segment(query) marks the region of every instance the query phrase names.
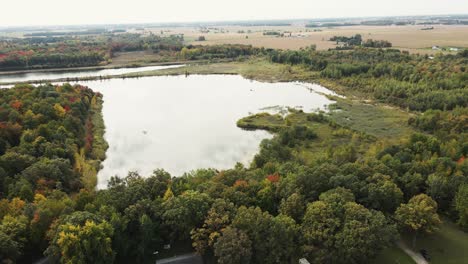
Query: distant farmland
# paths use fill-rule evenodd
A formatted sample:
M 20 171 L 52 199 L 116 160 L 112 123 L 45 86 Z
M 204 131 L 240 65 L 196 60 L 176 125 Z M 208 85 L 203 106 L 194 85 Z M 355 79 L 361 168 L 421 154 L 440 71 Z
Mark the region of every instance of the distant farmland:
M 253 27 L 227 26 L 219 28 L 215 30 L 203 31 L 193 28 L 178 28 L 170 29 L 172 33 L 183 33 L 187 42 L 191 44 L 211 45 L 216 44 L 249 44 L 259 47 L 289 49 L 298 49 L 315 44 L 319 50 L 323 50 L 335 47 L 335 43 L 328 40 L 332 37 L 337 35 L 350 36 L 357 34 L 361 34 L 364 39 L 370 39 L 387 40 L 393 43 L 394 47 L 414 53 L 425 53 L 432 54 L 438 52 L 431 49 L 432 46 L 449 47 L 468 47 L 468 25 L 435 25 L 433 30 L 421 30 L 427 27 L 423 25 L 391 26 L 360 26 L 353 26 L 329 28 L 307 28 L 303 26 Z M 271 31 L 276 31 L 284 34 L 283 37 L 262 34 Z M 197 41 L 197 38 L 202 35 L 206 37 L 206 41 Z

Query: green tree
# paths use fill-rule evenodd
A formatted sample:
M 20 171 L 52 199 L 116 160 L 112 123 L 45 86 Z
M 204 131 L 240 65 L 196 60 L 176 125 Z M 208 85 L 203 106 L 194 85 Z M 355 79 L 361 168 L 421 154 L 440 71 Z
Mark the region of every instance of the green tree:
M 264 261 L 274 261 L 272 263 L 293 263 L 298 261 L 296 258 L 298 254 L 298 249 L 297 245 L 299 238 L 299 228 L 296 223 L 291 217 L 281 214 L 277 216 L 272 218 L 272 222 L 270 228 L 269 235 L 268 239 L 266 243 L 271 243 L 270 253 L 271 253 L 269 258 Z
M 355 197 L 353 193 L 348 189 L 341 187 L 337 187 L 339 188 L 332 189 L 320 194 L 319 199 L 319 200 L 329 204 L 338 204 L 343 205 L 348 202 L 353 202 L 355 201 Z
M 1 230 L 0 233 L 0 258 L 2 261 L 2 263 L 15 263 L 16 259 L 21 255 L 21 246 L 9 236 L 3 232 Z
M 408 200 L 412 197 L 422 192 L 422 188 L 424 185 L 425 179 L 421 173 L 412 173 L 406 172 L 405 174 L 397 179 L 398 182 L 401 187 L 404 194 L 404 197 Z
M 336 257 L 340 260 L 346 260 L 346 263 L 362 263 L 369 259 L 373 259 L 381 250 L 389 246 L 397 238 L 397 231 L 396 226 L 390 223 L 380 211 L 369 210 L 363 206 L 356 203 L 347 203 L 344 208 L 344 219 L 342 222 L 342 228 L 335 238 L 336 240 L 335 246 L 337 249 L 337 253 Z
M 403 200 L 403 193 L 398 187 L 391 179 L 389 176 L 378 173 L 366 179 L 368 180 L 364 191 L 366 194 L 363 200 L 363 204 L 370 208 L 387 212 L 392 213 L 400 204 Z
M 449 175 L 452 170 L 450 167 L 445 170 L 448 172 L 439 172 L 429 175 L 426 182 L 428 187 L 427 192 L 437 203 L 438 207 L 442 209 L 448 209 L 452 204 L 454 196 L 457 191 L 459 186 L 464 179 L 464 177 L 458 177 L 454 175 Z M 440 164 L 440 159 L 436 162 Z
M 212 252 L 213 246 L 221 235 L 221 230 L 225 228 L 230 225 L 235 214 L 236 210 L 234 204 L 226 201 L 222 199 L 217 199 L 213 204 L 208 213 L 201 228 L 197 228 L 191 231 L 192 245 L 197 252 L 201 255 L 205 255 L 207 251 Z
M 47 198 L 42 195 L 38 194 L 35 195 L 34 204 L 35 208 L 33 217 L 30 222 L 30 229 L 29 233 L 31 242 L 34 248 L 37 252 L 41 253 L 47 248 L 48 244 L 46 238 L 46 234 L 49 229 L 51 225 L 60 215 L 68 213 L 72 210 L 73 206 L 72 200 L 65 194 L 58 191 L 53 191 Z
M 240 230 L 230 227 L 228 227 L 223 230 L 221 235 L 214 245 L 214 253 L 217 258 L 217 262 L 221 264 L 249 264 L 251 261 L 252 252 L 251 245 L 252 243 L 249 238 L 247 234 Z
M 266 212 L 262 212 L 261 208 L 255 207 L 248 207 L 240 206 L 231 226 L 238 229 L 246 233 L 252 242 L 252 253 L 254 263 L 260 263 L 267 260 L 271 251 L 269 250 L 270 246 L 269 243 L 265 243 L 268 239 L 269 230 L 271 225 L 271 220 L 272 216 Z
M 116 249 L 117 257 L 116 261 L 122 263 L 133 261 L 140 263 L 148 262 L 152 256 L 153 251 L 161 247 L 164 229 L 160 228 L 161 224 L 160 216 L 162 212 L 161 198 L 158 198 L 153 201 L 146 199 L 142 199 L 127 207 L 122 215 L 116 212 L 113 208 L 101 207 L 100 211 L 106 216 L 106 220 L 114 227 L 113 247 Z
M 152 255 L 155 248 L 161 243 L 158 243 L 159 238 L 155 232 L 157 230 L 157 226 L 155 224 L 149 216 L 143 213 L 139 220 L 139 241 L 138 254 L 139 258 L 137 260 L 142 262 Z
M 282 199 L 280 205 L 279 212 L 284 215 L 286 215 L 292 218 L 297 222 L 301 221 L 305 211 L 305 202 L 303 198 L 300 194 L 296 193 L 294 193 L 286 199 Z
M 375 257 L 377 253 L 389 245 L 396 237 L 396 229 L 394 225 L 390 224 L 382 213 L 374 210 L 369 210 L 353 201 L 346 201 L 353 197 L 346 189 L 337 189 L 321 195 L 321 200 L 312 203 L 308 205 L 301 227 L 302 241 L 302 251 L 309 261 L 316 263 L 362 263 L 369 259 Z
M 457 193 L 455 197 L 455 207 L 458 213 L 458 224 L 462 227 L 466 229 L 468 229 L 468 184 L 464 184 L 459 187 L 459 188 Z
M 334 209 L 328 204 L 322 201 L 317 201 L 308 205 L 301 227 L 301 232 L 303 241 L 302 250 L 309 261 L 320 263 L 324 263 L 329 262 L 334 250 L 334 236 L 338 231 L 341 225 L 341 219 L 334 213 Z
M 247 208 L 242 205 L 238 210 L 236 216 L 233 221 L 232 226 L 245 232 L 252 242 L 252 247 L 253 257 L 252 262 L 257 263 L 279 263 L 290 262 L 293 256 L 298 235 L 296 225 L 293 219 L 285 215 L 281 215 L 274 217 L 257 207 L 251 207 Z
M 164 212 L 162 216 L 164 225 L 170 228 L 172 239 L 185 239 L 190 238 L 190 233 L 192 229 L 202 225 L 204 219 L 211 205 L 211 199 L 208 195 L 194 191 L 188 191 L 180 195 L 172 198 L 164 202 Z
M 162 169 L 158 169 L 153 171 L 153 173 L 150 177 L 146 179 L 146 184 L 151 188 L 149 188 L 152 195 L 152 196 L 157 197 L 162 197 L 165 193 L 168 188 L 169 185 L 171 180 L 171 176 L 169 173 Z
M 61 253 L 59 258 L 62 263 L 78 264 L 93 263 L 113 263 L 114 259 L 114 253 L 111 247 L 112 242 L 111 239 L 113 230 L 110 224 L 105 221 L 97 225 L 94 221 L 86 221 L 83 226 L 66 223 L 60 226 L 59 227 L 58 237 L 54 240 Z
M 14 261 L 21 255 L 25 246 L 27 242 L 27 225 L 28 219 L 24 216 L 13 217 L 8 215 L 2 219 L 0 226 L 0 255 L 3 259 L 7 260 Z
M 401 204 L 397 209 L 395 213 L 395 218 L 398 223 L 399 227 L 403 230 L 410 231 L 413 235 L 413 247 L 415 247 L 417 235 L 421 233 L 431 233 L 435 231 L 441 223 L 441 221 L 437 212 L 437 203 L 431 198 L 425 194 L 420 194 L 411 198 L 407 204 Z
M 256 199 L 255 197 L 256 202 L 261 209 L 270 212 L 275 212 L 277 209 L 277 204 L 275 200 L 275 190 L 276 188 L 275 183 L 273 183 L 268 180 L 264 180 L 262 183 L 263 188 L 257 192 Z
M 298 172 L 296 180 L 297 180 L 297 186 L 301 189 L 301 193 L 305 196 L 306 201 L 312 201 L 317 199 L 320 194 L 330 188 L 329 181 L 331 177 L 337 174 L 338 170 L 337 166 L 332 164 L 326 163 L 318 167 L 313 168 L 303 167 Z
M 53 260 L 60 261 L 66 263 L 112 263 L 114 256 L 111 247 L 111 239 L 113 232 L 112 226 L 105 221 L 99 216 L 95 214 L 87 212 L 75 212 L 67 215 L 64 215 L 55 222 L 51 227 L 47 235 L 51 240 L 49 246 L 44 253 Z

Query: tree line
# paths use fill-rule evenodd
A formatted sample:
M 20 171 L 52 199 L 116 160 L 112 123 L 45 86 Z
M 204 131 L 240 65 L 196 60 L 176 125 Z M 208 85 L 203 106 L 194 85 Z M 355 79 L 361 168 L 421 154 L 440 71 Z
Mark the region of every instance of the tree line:
M 431 109 L 438 110 L 450 110 L 458 107 L 466 107 L 468 103 L 467 85 L 468 81 L 468 57 L 466 51 L 462 51 L 455 55 L 439 55 L 432 57 L 417 55 L 413 55 L 393 49 L 372 49 L 359 47 L 349 51 L 317 51 L 309 48 L 296 51 L 283 51 L 273 50 L 269 52 L 269 57 L 272 62 L 293 65 L 304 65 L 308 70 L 318 72 L 322 78 L 328 79 L 345 87 L 349 92 L 411 110 L 424 111 Z
M 110 63 L 116 52 L 144 51 L 148 51 L 156 53 L 161 53 L 161 56 L 173 56 L 183 48 L 183 35 L 174 35 L 161 37 L 153 34 L 146 36 L 131 33 L 119 34 L 108 33 L 94 36 L 58 36 L 53 35 L 46 37 L 32 37 L 8 40 L 0 40 L 0 70 L 17 70 L 43 68 L 66 68 L 88 66 L 96 66 Z

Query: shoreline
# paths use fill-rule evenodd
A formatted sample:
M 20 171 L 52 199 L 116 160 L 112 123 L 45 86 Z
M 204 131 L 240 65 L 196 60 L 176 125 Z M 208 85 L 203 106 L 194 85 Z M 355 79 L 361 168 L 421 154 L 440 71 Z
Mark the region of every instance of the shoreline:
M 22 70 L 0 70 L 0 78 L 4 75 L 24 74 L 33 73 L 39 73 L 54 72 L 58 73 L 63 72 L 89 71 L 98 70 L 112 69 L 131 68 L 137 68 L 155 66 L 160 66 L 179 65 L 191 63 L 205 63 L 228 62 L 233 60 L 231 59 L 218 59 L 213 61 L 207 60 L 194 60 L 190 61 L 184 60 L 178 60 L 162 62 L 135 63 L 122 64 L 114 65 L 111 64 L 99 66 L 100 65 L 92 66 L 77 67 L 63 68 L 65 67 L 57 68 L 28 69 Z
M 110 69 L 133 68 L 145 67 L 152 66 L 159 66 L 178 65 L 186 63 L 186 61 L 175 61 L 171 62 L 146 63 L 141 64 L 139 63 L 129 64 L 115 65 L 93 66 L 80 67 L 60 68 L 54 68 L 34 69 L 20 70 L 4 71 L 0 71 L 0 77 L 3 75 L 24 74 L 33 73 L 60 72 L 65 72 L 86 71 L 101 70 Z
M 122 66 L 111 68 L 99 68 L 94 67 L 88 68 L 73 68 L 73 70 L 69 69 L 52 70 L 52 69 L 45 71 L 39 70 L 41 71 L 11 72 L 8 74 L 25 74 L 30 73 L 53 72 L 73 72 L 83 70 L 88 70 L 90 71 L 95 70 L 110 69 L 133 68 L 139 68 L 155 66 L 174 66 L 181 65 L 181 67 L 175 67 L 176 71 L 167 71 L 172 69 L 148 70 L 144 70 L 140 72 L 133 72 L 120 74 L 92 76 L 76 77 L 70 77 L 51 79 L 42 79 L 23 81 L 5 82 L 1 82 L 2 75 L 8 75 L 5 73 L 0 73 L 0 87 L 5 86 L 13 86 L 17 84 L 40 84 L 56 82 L 70 82 L 89 81 L 113 79 L 118 79 L 146 77 L 166 75 L 198 74 L 198 72 L 194 72 L 180 71 L 180 70 L 190 66 L 211 65 L 215 65 L 221 63 L 229 63 L 234 61 L 230 60 L 222 60 L 210 61 L 206 60 L 196 61 L 178 61 L 153 64 L 149 64 L 134 66 Z M 218 72 L 216 70 L 208 74 L 239 74 L 236 72 Z M 159 73 L 163 71 L 163 74 Z

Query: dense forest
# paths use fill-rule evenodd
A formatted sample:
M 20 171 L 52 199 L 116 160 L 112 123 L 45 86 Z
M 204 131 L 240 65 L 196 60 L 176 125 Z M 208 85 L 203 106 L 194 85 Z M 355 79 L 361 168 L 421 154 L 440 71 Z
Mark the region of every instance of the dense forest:
M 96 66 L 109 64 L 118 52 L 148 51 L 159 55 L 161 62 L 180 60 L 237 59 L 244 57 L 266 54 L 266 50 L 245 45 L 227 45 L 205 46 L 184 45 L 183 35 L 158 36 L 153 34 L 147 35 L 127 33 L 123 34 L 103 34 L 95 36 L 61 36 L 33 37 L 9 40 L 0 40 L 0 71 L 51 68 L 68 68 L 86 66 Z
M 266 54 L 266 50 L 262 48 L 255 48 L 251 46 L 247 45 L 236 45 L 220 45 L 200 46 L 188 45 L 183 48 L 182 49 L 179 54 L 179 58 L 186 60 L 201 60 L 224 59 L 237 59 L 248 58 L 252 56 L 262 56 Z
M 0 70 L 16 70 L 46 68 L 62 68 L 104 65 L 110 63 L 116 52 L 137 51 L 150 51 L 164 55 L 172 55 L 182 49 L 183 45 L 183 36 L 175 35 L 161 37 L 152 34 L 147 36 L 127 33 L 123 34 L 113 34 L 109 33 L 89 36 L 64 36 L 48 35 L 44 37 L 27 36 L 26 38 L 10 39 L 0 39 Z
M 241 59 L 251 56 L 266 56 L 274 63 L 300 65 L 347 92 L 414 111 L 408 123 L 416 132 L 396 142 L 385 144 L 377 138 L 338 124 L 325 113 L 307 113 L 291 110 L 287 117 L 260 114 L 240 119 L 237 126 L 248 129 L 267 129 L 276 135 L 262 142 L 258 153 L 248 167 L 240 164 L 229 170 L 202 169 L 174 177 L 162 169 L 156 169 L 150 176 L 131 172 L 124 178 L 113 177 L 105 190 L 95 190 L 96 172 L 105 156 L 106 144 L 103 139 L 104 130 L 101 113 L 102 96 L 81 85 L 43 86 L 36 87 L 21 85 L 0 91 L 0 259 L 5 263 L 29 263 L 45 255 L 55 263 L 151 263 L 166 244 L 176 245 L 189 244 L 210 263 L 297 263 L 299 258 L 305 257 L 312 263 L 369 263 L 384 249 L 393 245 L 402 234 L 410 234 L 416 240 L 420 235 L 434 232 L 445 218 L 453 220 L 461 228 L 468 229 L 468 171 L 467 52 L 430 58 L 396 51 L 357 47 L 349 51 L 317 51 L 310 49 L 295 51 L 267 50 L 238 45 L 206 47 L 188 46 L 180 48 L 177 54 L 187 59 L 236 58 Z M 317 144 L 323 134 L 327 135 L 324 148 L 318 148 Z M 304 149 L 315 150 L 313 158 L 304 158 Z M 118 49 L 134 49 L 129 45 Z
M 106 143 L 103 139 L 103 125 L 101 113 L 102 96 L 86 87 L 66 85 L 59 86 L 48 85 L 37 87 L 27 85 L 19 85 L 13 89 L 0 89 L 0 198 L 0 218 L 2 218 L 0 259 L 7 263 L 15 260 L 20 256 L 27 257 L 41 254 L 46 247 L 46 232 L 56 217 L 63 213 L 60 204 L 52 204 L 46 200 L 52 197 L 70 199 L 67 194 L 77 193 L 82 189 L 93 190 L 96 184 L 96 173 L 100 168 L 100 163 L 105 157 Z M 39 203 L 52 205 L 43 208 Z
M 299 51 L 270 51 L 269 55 L 271 62 L 295 65 L 303 65 L 311 71 L 316 71 L 322 77 L 342 86 L 349 92 L 412 110 L 423 111 L 431 109 L 446 110 L 451 110 L 457 107 L 466 107 L 468 103 L 468 50 L 461 51 L 456 55 L 439 55 L 432 57 L 417 55 L 413 55 L 393 49 L 377 49 L 357 47 L 350 51 L 316 51 L 312 49 L 303 49 Z

